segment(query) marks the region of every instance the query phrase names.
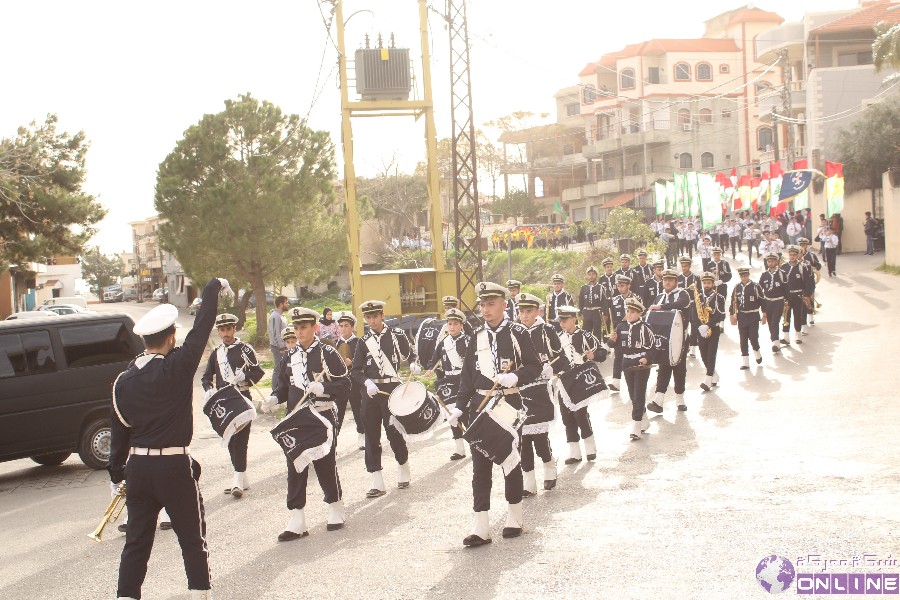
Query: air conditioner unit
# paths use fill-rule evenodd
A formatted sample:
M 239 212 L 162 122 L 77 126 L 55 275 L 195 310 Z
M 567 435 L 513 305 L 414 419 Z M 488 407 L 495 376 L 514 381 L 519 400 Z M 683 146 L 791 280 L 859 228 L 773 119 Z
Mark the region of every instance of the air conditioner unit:
M 684 123 L 686 124 L 682 124 L 683 131 L 687 132 L 692 131 L 693 127 L 693 125 L 689 123 Z

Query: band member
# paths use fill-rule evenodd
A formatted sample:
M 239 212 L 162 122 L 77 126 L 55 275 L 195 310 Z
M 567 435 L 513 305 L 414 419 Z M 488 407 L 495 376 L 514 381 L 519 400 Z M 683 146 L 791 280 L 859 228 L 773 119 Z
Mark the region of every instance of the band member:
M 805 312 L 810 305 L 813 286 L 813 277 L 807 264 L 799 260 L 800 254 L 800 247 L 792 245 L 788 247 L 788 261 L 780 266 L 785 276 L 786 299 L 787 303 L 783 317 L 781 344 L 790 345 L 790 326 L 792 320 L 796 334 L 796 342 L 801 345 L 802 341 L 800 334 Z
M 677 286 L 688 291 L 694 284 L 699 293 L 702 283 L 698 277 L 692 273 L 691 269 L 692 263 L 692 259 L 687 256 L 682 256 L 679 260 L 681 271 L 677 279 Z M 698 341 L 696 329 L 691 320 L 690 329 L 688 336 L 689 352 L 688 356 L 695 359 L 695 349 L 698 345 Z M 691 306 L 688 311 L 690 315 L 695 310 L 693 294 L 688 293 L 691 302 Z M 688 324 L 685 324 L 686 329 Z
M 296 347 L 297 341 L 294 331 L 293 326 L 282 328 L 281 335 L 286 347 L 286 352 Z
M 709 263 L 707 270 L 716 276 L 715 282 L 717 290 L 723 297 L 727 297 L 727 282 L 731 281 L 732 275 L 731 267 L 728 262 L 722 259 L 722 249 L 718 247 L 712 247 L 712 258 Z
M 669 360 L 659 360 L 655 399 L 648 404 L 648 410 L 658 413 L 662 412 L 665 395 L 670 379 L 674 379 L 674 386 L 676 397 L 677 410 L 686 412 L 687 408 L 684 399 L 684 393 L 686 382 L 686 362 L 687 346 L 685 337 L 683 341 L 681 354 L 676 365 L 672 366 Z M 668 269 L 662 273 L 664 287 L 664 291 L 656 297 L 649 309 L 650 311 L 662 310 L 666 311 L 677 310 L 681 313 L 682 323 L 686 323 L 689 319 L 690 297 L 689 292 L 677 286 L 677 275 L 674 270 Z
M 653 276 L 645 282 L 641 298 L 642 302 L 645 306 L 649 305 L 657 296 L 663 292 L 664 288 L 662 276 L 664 268 L 664 262 L 661 260 L 652 264 L 653 270 Z
M 442 298 L 443 311 L 446 313 L 446 311 L 452 308 L 461 310 L 459 299 L 451 295 L 447 295 Z M 474 335 L 474 329 L 467 319 L 463 321 L 463 332 L 470 336 L 470 337 Z M 512 283 L 514 280 L 510 280 Z
M 809 325 L 815 325 L 814 321 L 816 302 L 815 298 L 816 282 L 816 275 L 820 272 L 822 265 L 818 257 L 815 253 L 808 251 L 810 240 L 804 237 L 798 238 L 798 244 L 801 250 L 801 260 L 807 263 L 812 275 L 812 291 L 810 297 L 810 304 L 808 313 L 809 321 Z M 803 335 L 807 335 L 807 327 L 805 322 L 801 329 Z
M 540 376 L 542 366 L 524 325 L 508 321 L 504 312 L 506 288 L 491 282 L 480 282 L 476 287 L 485 324 L 476 329 L 475 343 L 470 345 L 464 364 L 457 407 L 448 421 L 455 426 L 460 416 L 468 414 L 468 423 L 473 423 L 487 404 L 484 400 L 499 397 L 516 410 L 522 409 L 522 401 L 517 388 L 533 382 Z M 489 516 L 493 461 L 477 451 L 472 451 L 474 524 L 471 532 L 462 542 L 467 546 L 477 546 L 491 542 Z M 522 503 L 523 481 L 521 463 L 505 473 L 505 496 L 509 506 L 503 537 L 508 538 L 521 536 L 524 519 Z
M 551 281 L 553 285 L 553 290 L 548 293 L 546 301 L 545 313 L 545 319 L 548 323 L 552 323 L 558 330 L 558 318 L 557 309 L 561 306 L 569 306 L 574 305 L 574 298 L 563 288 L 564 284 L 564 277 L 558 273 L 551 276 Z
M 550 397 L 550 381 L 554 375 L 566 371 L 571 366 L 562 349 L 562 344 L 555 328 L 545 322 L 540 316 L 540 298 L 524 293 L 517 297 L 520 321 L 526 328 L 543 367 L 540 377 L 533 382 L 519 387 L 527 415 L 522 431 L 522 465 L 524 485 L 523 493 L 526 498 L 537 494 L 537 486 L 535 474 L 534 455 L 537 454 L 543 462 L 544 490 L 550 490 L 555 487 L 557 476 L 556 462 L 553 456 L 549 439 L 549 428 L 553 421 L 555 409 Z M 564 315 L 561 315 L 561 325 L 565 327 Z
M 829 277 L 836 277 L 836 256 L 840 247 L 840 238 L 835 233 L 834 229 L 830 226 L 825 228 L 824 235 L 820 235 L 823 245 L 824 257 L 826 261 Z
M 347 399 L 351 390 L 349 374 L 345 361 L 334 347 L 323 342 L 317 337 L 320 315 L 312 309 L 296 307 L 288 311 L 299 344 L 283 358 L 284 364 L 277 381 L 273 382 L 273 393 L 262 405 L 263 412 L 273 412 L 277 404 L 287 403 L 288 413 L 293 412 L 302 399 L 324 424 L 335 432 L 338 428 L 334 400 L 341 398 Z M 325 456 L 311 460 L 328 506 L 327 531 L 342 529 L 345 520 L 342 491 L 336 465 L 336 436 L 335 434 Z M 293 461 L 287 458 L 287 508 L 290 514 L 285 530 L 278 537 L 278 541 L 290 541 L 309 536 L 305 518 L 306 492 L 309 470 L 307 465 L 298 473 Z
M 613 258 L 607 257 L 600 263 L 604 270 L 604 274 L 599 277 L 598 281 L 604 288 L 606 292 L 606 297 L 611 300 L 612 297 L 617 293 L 615 280 L 616 276 L 613 270 Z
M 441 401 L 450 409 L 456 407 L 464 359 L 472 338 L 462 330 L 466 315 L 457 308 L 450 308 L 445 313 L 446 326 L 444 335 L 438 340 L 433 357 L 427 364 L 432 365 L 433 372 L 437 375 L 436 388 Z M 449 459 L 453 461 L 460 460 L 466 456 L 465 445 L 462 436 L 462 428 L 458 426 L 452 426 L 451 431 L 455 446 L 455 450 Z M 445 390 L 450 393 L 440 393 Z
M 506 316 L 510 321 L 515 321 L 518 319 L 518 315 L 515 300 L 516 296 L 519 294 L 521 286 L 521 282 L 514 279 L 510 279 L 505 283 L 508 290 L 508 295 L 505 308 Z
M 606 359 L 607 351 L 600 347 L 600 341 L 588 331 L 577 328 L 577 310 L 573 307 L 560 307 L 560 323 L 562 330 L 560 334 L 561 346 L 564 354 L 572 366 L 580 365 L 587 360 L 601 362 Z M 568 466 L 582 461 L 582 455 L 579 442 L 583 440 L 586 459 L 592 462 L 596 457 L 596 445 L 587 407 L 573 411 L 560 400 L 559 405 L 569 447 L 569 457 L 564 461 Z
M 779 260 L 777 254 L 769 253 L 765 257 L 766 270 L 760 275 L 759 284 L 763 291 L 764 299 L 764 310 L 772 344 L 772 353 L 780 353 L 779 334 L 779 325 L 784 313 L 786 290 L 786 280 L 784 272 L 778 266 Z
M 363 396 L 363 388 L 356 382 L 351 379 L 351 390 L 348 398 L 339 398 L 335 400 L 338 410 L 337 417 L 338 429 L 342 428 L 348 401 L 352 412 L 357 432 L 357 445 L 360 450 L 365 450 L 365 427 L 362 408 Z M 337 320 L 339 328 L 339 336 L 335 346 L 347 366 L 348 370 L 352 368 L 353 358 L 361 341 L 354 333 L 357 321 L 352 312 L 344 311 L 338 315 Z
M 701 267 L 705 273 L 707 270 L 708 265 L 711 260 L 711 250 L 713 246 L 710 235 L 704 235 L 702 239 L 697 244 L 697 249 L 701 259 Z
M 633 298 L 639 299 L 637 295 L 630 291 L 631 279 L 623 275 L 617 275 L 617 284 L 618 294 L 611 300 L 613 324 L 611 328 L 614 332 L 617 325 L 625 320 L 626 314 L 626 307 L 628 299 Z M 622 373 L 622 353 L 617 349 L 614 354 L 613 363 L 613 376 L 608 387 L 612 391 L 616 392 L 620 390 L 620 381 Z M 610 347 L 616 346 L 613 342 Z M 611 335 L 610 340 L 614 342 Z
M 583 329 L 598 337 L 602 337 L 602 331 L 607 324 L 608 316 L 609 297 L 603 285 L 598 282 L 598 270 L 592 266 L 587 269 L 588 283 L 582 286 L 579 293 L 578 306 L 583 318 Z
M 237 320 L 237 316 L 227 313 L 222 313 L 216 317 L 215 325 L 222 341 L 210 355 L 201 383 L 205 393 L 205 400 L 209 400 L 217 390 L 227 386 L 233 386 L 253 404 L 249 386 L 260 381 L 264 375 L 255 351 L 252 346 L 235 337 Z M 228 449 L 234 472 L 231 486 L 225 489 L 225 494 L 230 494 L 235 498 L 241 498 L 245 490 L 249 489 L 249 482 L 246 474 L 248 445 L 252 423 L 248 423 L 239 431 L 231 436 L 228 445 Z
M 638 440 L 649 428 L 649 421 L 646 408 L 646 391 L 650 373 L 650 355 L 654 342 L 654 337 L 652 331 L 645 321 L 641 320 L 641 316 L 644 312 L 644 307 L 638 298 L 632 296 L 626 300 L 625 320 L 619 323 L 611 336 L 612 341 L 616 344 L 616 355 L 620 354 L 629 361 L 624 374 L 632 405 L 632 429 L 630 434 L 631 440 Z
M 399 328 L 386 326 L 384 322 L 384 301 L 367 301 L 359 307 L 370 330 L 364 336 L 355 354 L 352 369 L 352 378 L 367 393 L 363 400 L 363 415 L 366 440 L 365 447 L 365 461 L 367 470 L 372 476 L 372 487 L 367 493 L 366 498 L 375 498 L 387 494 L 382 474 L 381 449 L 382 426 L 399 467 L 397 483 L 399 489 L 407 489 L 410 483 L 410 473 L 407 444 L 400 432 L 389 424 L 390 415 L 388 401 L 390 394 L 400 383 L 398 372 L 401 360 L 407 361 L 413 375 L 421 373 L 421 367 L 417 364 L 414 349 L 404 331 Z
M 204 503 L 199 487 L 200 466 L 189 452 L 193 429 L 193 379 L 214 323 L 218 296 L 221 291 L 231 292 L 225 279 L 212 279 L 203 289 L 201 306 L 181 348 L 175 351 L 175 324 L 179 311 L 172 304 L 163 304 L 149 311 L 134 326 L 133 332 L 142 338 L 147 350 L 131 362 L 126 370 L 117 377 L 112 388 L 110 458 L 108 467 L 113 487 L 127 480 L 126 502 L 129 518 L 125 542 L 120 561 L 117 597 L 139 599 L 152 548 L 158 514 L 163 507 L 170 516 L 182 553 L 189 588 L 193 599 L 207 599 L 210 587 L 209 557 L 205 536 Z
M 704 311 L 705 325 L 701 320 L 697 305 L 692 309 L 691 316 L 693 325 L 696 329 L 700 353 L 706 372 L 706 378 L 699 386 L 706 391 L 710 391 L 718 382 L 718 375 L 716 371 L 717 354 L 719 341 L 725 316 L 725 298 L 715 290 L 715 277 L 712 273 L 706 272 L 701 276 L 703 289 L 700 293 L 700 309 Z
M 642 249 L 637 252 L 638 264 L 633 267 L 630 274 L 632 281 L 631 288 L 639 297 L 644 298 L 644 288 L 653 276 L 653 268 L 648 262 L 648 253 Z
M 620 257 L 620 268 L 613 273 L 617 276 L 622 275 L 628 277 L 630 282 L 632 278 L 631 258 L 629 254 L 621 254 Z
M 739 330 L 740 346 L 742 357 L 742 370 L 749 369 L 749 352 L 748 343 L 752 346 L 757 364 L 762 364 L 762 357 L 759 347 L 759 333 L 760 311 L 763 307 L 764 291 L 760 285 L 750 280 L 748 267 L 739 267 L 738 272 L 741 281 L 733 287 L 729 311 L 732 325 L 737 325 Z M 761 319 L 764 325 L 767 321 L 767 317 L 764 312 Z

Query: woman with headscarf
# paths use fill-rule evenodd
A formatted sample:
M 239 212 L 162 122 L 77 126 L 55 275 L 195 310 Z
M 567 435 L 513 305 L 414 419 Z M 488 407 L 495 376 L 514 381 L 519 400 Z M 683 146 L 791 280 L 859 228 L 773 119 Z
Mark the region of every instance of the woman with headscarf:
M 322 312 L 322 316 L 319 320 L 319 335 L 322 340 L 334 343 L 336 342 L 339 336 L 339 327 L 337 321 L 332 318 L 332 312 L 330 308 L 326 307 Z

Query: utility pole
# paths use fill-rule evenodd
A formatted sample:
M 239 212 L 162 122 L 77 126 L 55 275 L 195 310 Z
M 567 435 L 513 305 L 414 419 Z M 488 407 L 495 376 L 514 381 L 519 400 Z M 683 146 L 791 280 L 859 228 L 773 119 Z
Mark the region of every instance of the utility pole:
M 780 161 L 780 148 L 779 134 L 778 113 L 777 108 L 773 108 L 772 114 L 773 126 L 773 134 L 774 156 L 774 161 L 776 162 Z
M 784 49 L 780 51 L 779 59 L 783 83 L 782 95 L 783 113 L 787 119 L 786 152 L 789 168 L 793 168 L 793 165 L 796 159 L 794 144 L 794 125 L 792 120 L 792 98 L 791 94 L 792 76 L 787 50 Z M 776 153 L 778 152 L 776 143 Z

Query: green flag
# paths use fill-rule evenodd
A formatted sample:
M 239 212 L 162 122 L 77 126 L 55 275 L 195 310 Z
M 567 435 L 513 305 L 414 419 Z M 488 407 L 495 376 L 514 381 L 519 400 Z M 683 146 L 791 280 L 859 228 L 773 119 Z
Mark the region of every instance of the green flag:
M 657 181 L 654 185 L 655 194 L 656 210 L 657 215 L 665 214 L 666 210 L 666 185 Z
M 693 217 L 699 214 L 700 210 L 699 190 L 698 177 L 698 173 L 693 171 L 686 174 L 686 200 L 687 216 Z
M 567 213 L 563 209 L 559 199 L 556 199 L 552 212 L 560 215 L 563 222 L 566 222 L 568 217 Z
M 722 222 L 722 193 L 721 186 L 716 182 L 714 177 L 708 173 L 699 173 L 697 176 L 699 204 L 702 226 L 704 230 L 716 225 Z
M 665 185 L 666 185 L 666 203 L 665 214 L 670 215 L 674 215 L 675 205 L 675 186 L 673 181 L 667 181 Z
M 674 173 L 675 197 L 675 206 L 673 216 L 677 217 L 681 217 L 685 216 L 686 209 L 685 204 L 685 193 L 686 191 L 685 178 L 684 174 Z

